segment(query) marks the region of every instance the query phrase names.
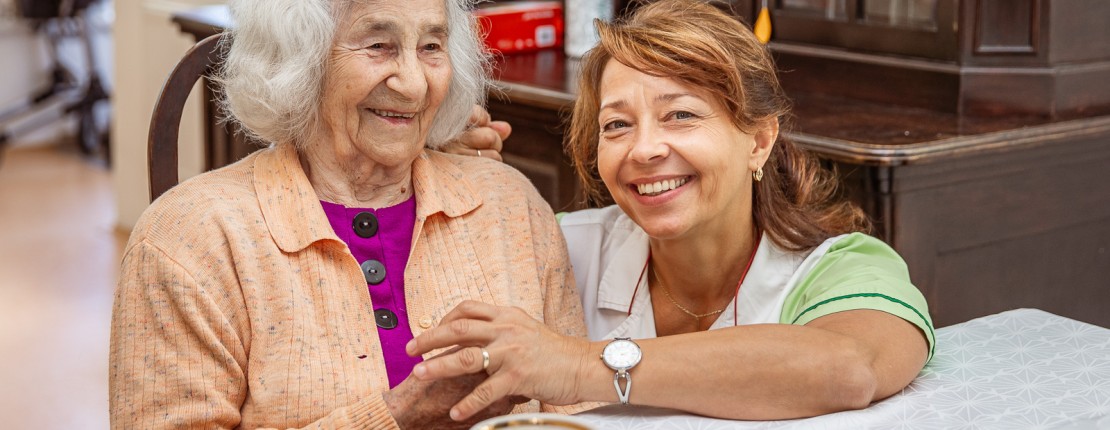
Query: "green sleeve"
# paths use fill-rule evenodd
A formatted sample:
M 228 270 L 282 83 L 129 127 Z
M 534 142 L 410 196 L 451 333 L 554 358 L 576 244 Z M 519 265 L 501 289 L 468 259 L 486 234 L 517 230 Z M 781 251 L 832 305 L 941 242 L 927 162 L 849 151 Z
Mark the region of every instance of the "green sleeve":
M 848 310 L 865 309 L 879 310 L 899 317 L 917 326 L 927 338 L 930 360 L 935 350 L 935 341 L 933 325 L 923 295 L 910 281 L 907 266 L 900 256 L 885 243 L 868 235 L 853 233 L 836 241 L 788 295 L 784 304 L 780 322 L 784 323 L 802 325 L 826 315 Z

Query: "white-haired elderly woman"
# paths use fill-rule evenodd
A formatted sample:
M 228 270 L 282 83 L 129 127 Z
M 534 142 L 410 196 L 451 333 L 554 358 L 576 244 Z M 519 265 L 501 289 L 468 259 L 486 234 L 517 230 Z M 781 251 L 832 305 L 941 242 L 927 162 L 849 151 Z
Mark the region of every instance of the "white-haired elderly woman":
M 585 331 L 564 242 L 550 208 L 521 174 L 495 161 L 428 151 L 458 137 L 471 121 L 485 126 L 474 132 L 507 135 L 478 107 L 486 91 L 486 58 L 469 12 L 470 0 L 241 0 L 230 2 L 236 24 L 222 77 L 228 111 L 244 131 L 271 145 L 239 162 L 186 181 L 160 198 L 144 213 L 127 244 L 113 313 L 110 365 L 111 418 L 113 428 L 440 428 L 469 425 L 451 420 L 447 410 L 484 379 L 484 373 L 429 384 L 407 376 L 424 357 L 408 358 L 404 346 L 465 299 L 520 308 L 561 334 L 583 336 Z M 511 410 L 514 399 L 504 399 L 474 420 Z M 518 412 L 549 407 L 534 402 L 516 406 Z

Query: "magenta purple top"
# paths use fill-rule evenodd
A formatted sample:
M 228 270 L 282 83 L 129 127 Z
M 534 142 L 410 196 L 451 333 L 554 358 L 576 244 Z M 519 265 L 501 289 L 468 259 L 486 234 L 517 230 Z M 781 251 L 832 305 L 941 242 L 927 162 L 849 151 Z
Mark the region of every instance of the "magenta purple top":
M 421 361 L 421 357 L 409 357 L 405 351 L 405 346 L 413 337 L 407 313 L 404 284 L 404 272 L 410 252 L 415 221 L 415 196 L 395 206 L 378 209 L 350 208 L 329 202 L 321 201 L 325 213 L 335 233 L 348 247 L 361 268 L 367 283 L 376 321 L 390 387 L 395 387 L 409 375 L 415 365 Z

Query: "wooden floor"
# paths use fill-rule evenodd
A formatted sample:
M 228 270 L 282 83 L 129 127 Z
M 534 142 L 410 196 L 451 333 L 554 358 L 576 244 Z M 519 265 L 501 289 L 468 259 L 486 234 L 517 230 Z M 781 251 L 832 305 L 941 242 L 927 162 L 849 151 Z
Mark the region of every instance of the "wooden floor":
M 0 157 L 0 423 L 4 429 L 108 429 L 107 361 L 112 294 L 118 272 L 119 254 L 127 235 L 115 231 L 115 207 L 109 172 L 98 162 L 86 160 L 68 146 L 6 150 Z

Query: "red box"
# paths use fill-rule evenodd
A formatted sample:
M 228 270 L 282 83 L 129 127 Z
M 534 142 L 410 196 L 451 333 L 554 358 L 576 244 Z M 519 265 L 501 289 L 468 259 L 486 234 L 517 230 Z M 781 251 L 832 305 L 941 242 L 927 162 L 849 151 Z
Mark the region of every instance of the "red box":
M 506 54 L 533 51 L 542 49 L 562 47 L 564 22 L 561 1 L 524 1 L 519 2 L 494 4 L 488 7 L 478 8 L 474 12 L 485 38 L 485 42 L 489 49 Z

